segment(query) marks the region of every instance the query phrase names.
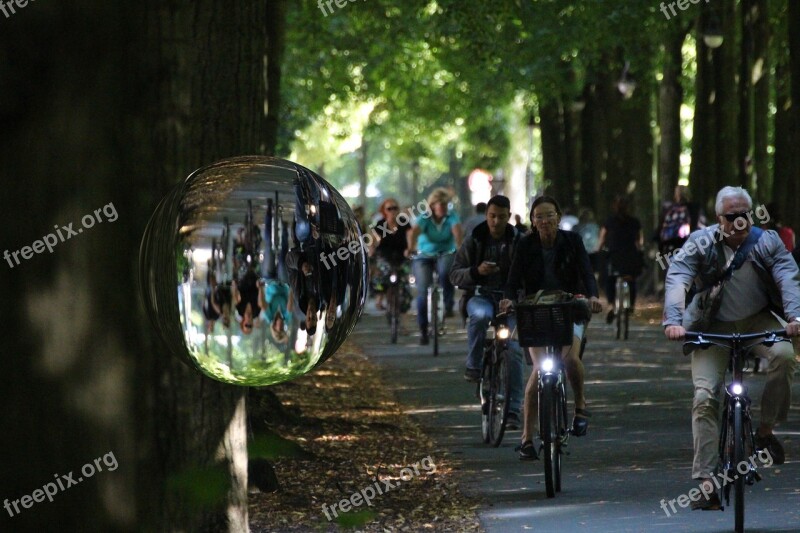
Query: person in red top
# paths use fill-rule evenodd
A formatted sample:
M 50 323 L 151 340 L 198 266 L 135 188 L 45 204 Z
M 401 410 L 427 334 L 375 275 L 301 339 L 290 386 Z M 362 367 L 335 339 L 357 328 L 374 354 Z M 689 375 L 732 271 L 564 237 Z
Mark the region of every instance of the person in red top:
M 769 214 L 770 218 L 767 224 L 765 224 L 765 229 L 770 229 L 776 231 L 787 249 L 790 253 L 795 249 L 796 241 L 795 233 L 790 227 L 786 226 L 782 223 L 782 218 L 780 215 L 779 208 L 775 202 L 770 202 L 766 207 Z

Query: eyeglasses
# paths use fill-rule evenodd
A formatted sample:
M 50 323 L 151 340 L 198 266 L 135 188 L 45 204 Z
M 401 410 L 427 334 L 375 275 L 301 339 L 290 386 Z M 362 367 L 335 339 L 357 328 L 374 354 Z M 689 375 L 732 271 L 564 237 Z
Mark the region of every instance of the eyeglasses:
M 727 221 L 732 223 L 734 222 L 739 218 L 744 218 L 746 219 L 748 214 L 747 212 L 744 212 L 740 213 L 729 213 L 721 215 L 727 220 Z
M 534 221 L 539 222 L 544 221 L 542 220 L 547 220 L 556 218 L 559 215 L 555 212 L 549 212 L 551 213 L 546 213 L 541 215 L 537 215 L 533 217 Z
M 389 206 L 385 208 L 388 211 L 397 211 L 399 209 L 398 206 L 394 205 L 396 206 Z

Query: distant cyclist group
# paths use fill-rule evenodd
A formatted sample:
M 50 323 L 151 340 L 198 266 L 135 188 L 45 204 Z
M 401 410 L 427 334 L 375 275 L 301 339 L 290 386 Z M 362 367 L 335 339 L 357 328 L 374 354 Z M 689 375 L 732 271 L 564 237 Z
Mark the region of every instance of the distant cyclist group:
M 509 197 L 494 195 L 482 209 L 477 220 L 468 218 L 469 231 L 463 236 L 459 216 L 449 207 L 450 195 L 442 188 L 429 195 L 430 216 L 419 218 L 412 227 L 397 225 L 398 202 L 388 198 L 381 206 L 381 225 L 392 230 L 371 249 L 378 265 L 404 262 L 409 257 L 417 290 L 416 309 L 421 344 L 428 344 L 431 334 L 431 287 L 436 277 L 442 291 L 443 317 L 453 317 L 455 286 L 463 291 L 459 309 L 468 329 L 464 379 L 477 384 L 482 406 L 485 440 L 498 446 L 503 428 L 523 430 L 518 452 L 521 459 L 537 459 L 544 451 L 548 496 L 560 489 L 560 453 L 568 435 L 586 436 L 590 416 L 584 391 L 585 371 L 582 361 L 586 329 L 591 314 L 602 310 L 596 278 L 598 250 L 606 253 L 605 270 L 600 273 L 611 309 L 605 319 L 609 322 L 632 310 L 637 296 L 636 279 L 644 267 L 644 236 L 640 222 L 629 214 L 627 199 L 620 197 L 614 203 L 611 216 L 600 227 L 583 214 L 572 232 L 561 228 L 564 213 L 556 199 L 544 195 L 533 200 L 529 217 L 531 228 L 527 233 L 519 220 L 512 226 Z M 741 340 L 729 345 L 701 337 L 705 334 L 720 340 L 746 333 L 764 332 L 748 350 L 768 364 L 758 427 L 741 431 L 741 450 L 767 451 L 778 465 L 784 461 L 784 451 L 772 428 L 788 416 L 792 378 L 800 345 L 784 342 L 800 336 L 800 271 L 791 253 L 795 237 L 774 224 L 765 231 L 753 225 L 753 201 L 745 189 L 727 186 L 718 192 L 715 205 L 717 224 L 707 225 L 701 210 L 689 201 L 685 186 L 677 187 L 674 200 L 665 207 L 660 227 L 654 236 L 661 254 L 673 254 L 665 277 L 664 329 L 667 339 L 684 340 L 692 353 L 694 462 L 692 478 L 709 485 L 715 474 L 724 470 L 719 418 L 725 373 L 733 344 L 740 350 Z M 710 488 L 692 502 L 692 509 L 721 509 L 719 494 Z M 574 417 L 566 425 L 566 400 L 561 372 L 574 393 Z M 524 360 L 534 369 L 524 386 Z M 723 432 L 730 443 L 735 429 Z M 402 293 L 409 307 L 411 296 L 407 290 Z M 618 291 L 623 289 L 626 303 L 623 307 Z M 385 282 L 377 275 L 378 293 Z M 379 295 L 378 308 L 385 307 Z

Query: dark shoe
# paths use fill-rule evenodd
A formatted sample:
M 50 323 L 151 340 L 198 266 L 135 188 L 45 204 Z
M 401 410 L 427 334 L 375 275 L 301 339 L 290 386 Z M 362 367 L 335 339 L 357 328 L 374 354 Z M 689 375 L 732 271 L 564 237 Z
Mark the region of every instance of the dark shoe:
M 464 375 L 464 379 L 469 382 L 474 383 L 479 383 L 481 376 L 481 371 L 478 369 L 466 368 Z
M 420 342 L 419 340 L 420 345 L 428 345 L 429 343 L 429 338 L 427 328 L 425 330 L 421 331 Z
M 691 510 L 701 510 L 705 511 L 722 510 L 721 502 L 716 492 L 712 492 L 707 499 L 702 493 L 699 500 L 691 502 Z M 707 483 L 711 483 L 710 479 Z
M 444 318 L 451 318 L 455 316 L 454 313 L 455 312 L 451 309 L 446 311 L 444 316 L 446 317 Z
M 518 451 L 520 460 L 538 460 L 538 455 L 532 441 L 526 441 L 516 448 L 515 447 L 515 451 Z
M 613 309 L 611 309 L 608 313 L 606 317 L 606 322 L 607 324 L 611 324 L 614 321 L 615 317 L 615 313 Z
M 518 413 L 514 412 L 509 412 L 506 419 L 506 429 L 511 430 L 518 430 L 521 425 L 521 421 Z
M 766 450 L 769 455 L 771 456 L 773 463 L 777 465 L 784 464 L 785 460 L 785 453 L 783 447 L 773 433 L 767 436 L 762 436 L 756 431 L 755 440 L 756 451 Z
M 576 436 L 576 437 L 585 436 L 587 432 L 589 422 L 587 418 L 591 416 L 589 412 L 584 409 L 575 408 L 575 415 L 573 419 L 573 423 L 572 434 Z

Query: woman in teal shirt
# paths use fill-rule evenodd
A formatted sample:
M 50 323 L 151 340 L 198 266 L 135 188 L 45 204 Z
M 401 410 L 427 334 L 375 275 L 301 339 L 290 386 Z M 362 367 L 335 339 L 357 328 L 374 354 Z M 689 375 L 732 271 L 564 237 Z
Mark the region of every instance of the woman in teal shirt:
M 413 270 L 416 281 L 417 295 L 416 301 L 417 319 L 421 334 L 420 344 L 428 344 L 427 292 L 432 282 L 432 272 L 435 265 L 439 278 L 439 283 L 443 290 L 446 316 L 452 316 L 454 304 L 454 288 L 449 279 L 449 271 L 453 261 L 455 251 L 461 243 L 462 235 L 460 220 L 456 212 L 450 212 L 448 207 L 450 196 L 446 189 L 437 188 L 429 196 L 427 201 L 430 211 L 417 219 L 416 224 L 408 236 L 408 255 L 418 250 L 419 254 L 413 263 Z M 438 256 L 439 252 L 447 255 Z

